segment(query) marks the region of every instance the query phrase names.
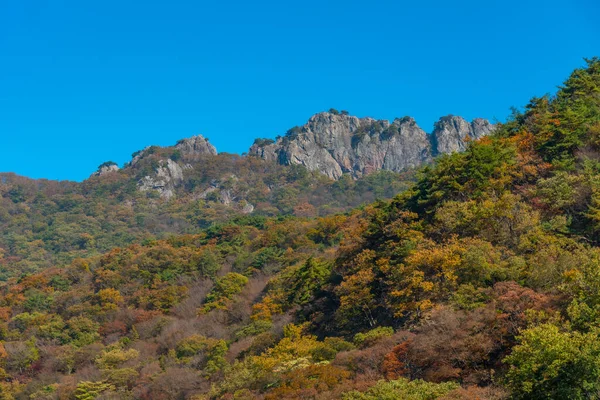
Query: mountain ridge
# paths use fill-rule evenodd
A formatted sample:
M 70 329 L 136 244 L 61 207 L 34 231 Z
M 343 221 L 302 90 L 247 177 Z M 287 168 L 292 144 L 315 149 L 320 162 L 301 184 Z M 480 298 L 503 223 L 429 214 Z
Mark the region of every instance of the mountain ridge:
M 441 118 L 434 126 L 433 131 L 429 134 L 419 127 L 413 117 L 396 118 L 391 123 L 387 120 L 376 120 L 370 117 L 360 118 L 333 110 L 314 114 L 304 126 L 294 128 L 284 137 L 279 137 L 274 143 L 264 139 L 257 142 L 250 148 L 249 154 L 268 160 L 275 160 L 284 165 L 295 164 L 305 165 L 309 170 L 316 170 L 333 179 L 339 179 L 345 172 L 357 178 L 381 169 L 397 172 L 417 167 L 432 161 L 437 155 L 465 150 L 468 140 L 478 139 L 491 133 L 496 127 L 484 119 L 476 118 L 470 123 L 460 116 L 449 115 Z
M 275 139 L 257 138 L 246 155 L 285 165 L 297 164 L 321 173 L 332 179 L 337 180 L 344 174 L 349 174 L 355 179 L 380 170 L 399 172 L 431 162 L 438 155 L 465 150 L 467 141 L 478 139 L 491 133 L 496 127 L 487 120 L 478 117 L 469 122 L 460 116 L 448 115 L 440 118 L 435 124 L 431 133 L 426 133 L 412 117 L 395 118 L 392 122 L 368 117 L 358 117 L 331 109 L 330 111 L 315 113 L 303 126 L 291 128 L 284 136 L 279 136 Z M 218 155 L 216 148 L 202 135 L 195 135 L 178 141 L 173 147 L 177 152 L 173 161 L 189 162 L 197 160 L 206 155 Z M 150 150 L 158 146 L 148 146 L 134 154 L 131 161 L 125 164 L 125 168 L 133 166 Z M 91 176 L 98 176 L 117 170 L 114 163 L 108 162 L 101 165 Z M 167 175 L 181 176 L 178 166 L 171 164 L 170 171 Z M 147 183 L 146 188 L 153 185 Z

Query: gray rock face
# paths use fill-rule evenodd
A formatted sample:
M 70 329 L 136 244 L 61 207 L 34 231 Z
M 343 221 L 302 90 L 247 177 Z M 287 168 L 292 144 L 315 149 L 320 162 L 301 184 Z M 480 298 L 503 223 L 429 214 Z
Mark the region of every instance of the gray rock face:
M 191 137 L 179 140 L 174 148 L 180 152 L 181 156 L 184 161 L 194 161 L 206 155 L 216 155 L 218 150 L 205 138 L 201 135 Z M 151 153 L 152 148 L 157 146 L 148 146 L 143 149 L 135 153 L 132 159 L 129 163 L 130 166 L 135 166 L 142 159 Z
M 118 165 L 114 164 L 107 164 L 109 165 L 104 165 L 100 166 L 98 170 L 91 175 L 97 177 L 101 176 L 114 172 L 118 171 L 119 169 Z
M 249 154 L 268 160 L 275 160 L 282 164 L 300 164 L 311 170 L 318 170 L 334 180 L 340 178 L 345 172 L 356 178 L 381 169 L 396 171 L 420 165 L 431 158 L 429 141 L 425 132 L 417 126 L 414 120 L 408 117 L 394 120 L 391 124 L 387 121 L 368 118 L 358 118 L 353 116 L 328 113 L 319 113 L 310 118 L 307 124 L 288 133 L 286 137 L 278 139 L 275 143 L 267 144 L 255 143 L 250 149 Z
M 176 145 L 175 148 L 180 151 L 183 158 L 186 159 L 195 159 L 203 155 L 217 155 L 217 150 L 207 139 L 200 135 L 198 135 L 193 137 L 180 140 Z
M 486 120 L 476 119 L 470 124 L 460 117 L 444 117 L 437 124 L 433 135 L 427 135 L 416 123 L 414 119 L 407 117 L 396 119 L 392 122 L 325 112 L 314 115 L 304 126 L 292 129 L 284 136 L 274 141 L 258 140 L 250 149 L 248 154 L 286 165 L 299 164 L 322 173 L 333 179 L 338 179 L 346 172 L 357 178 L 382 169 L 399 172 L 408 168 L 417 167 L 428 162 L 437 154 L 463 150 L 469 137 L 475 139 L 487 135 L 494 129 Z
M 175 189 L 184 181 L 184 172 L 193 169 L 193 162 L 198 161 L 205 156 L 212 156 L 217 154 L 216 148 L 205 139 L 201 134 L 193 137 L 180 140 L 174 147 L 169 148 L 178 150 L 180 157 L 179 163 L 173 158 L 167 158 L 158 160 L 158 165 L 155 169 L 153 175 L 147 175 L 141 178 L 138 183 L 138 187 L 140 191 L 157 190 L 162 198 L 169 199 L 175 196 Z M 135 168 L 144 158 L 156 153 L 160 149 L 156 146 L 149 146 L 134 154 L 132 161 L 127 166 Z
M 162 198 L 169 199 L 175 195 L 175 188 L 183 179 L 183 171 L 182 167 L 171 159 L 161 160 L 154 176 L 143 176 L 138 185 L 140 191 L 157 190 Z
M 476 140 L 491 133 L 494 129 L 494 125 L 490 124 L 489 121 L 479 118 L 475 119 L 470 123 L 461 117 L 449 115 L 441 118 L 435 125 L 432 135 L 432 141 L 434 153 L 451 153 L 465 150 L 468 141 L 472 140 Z

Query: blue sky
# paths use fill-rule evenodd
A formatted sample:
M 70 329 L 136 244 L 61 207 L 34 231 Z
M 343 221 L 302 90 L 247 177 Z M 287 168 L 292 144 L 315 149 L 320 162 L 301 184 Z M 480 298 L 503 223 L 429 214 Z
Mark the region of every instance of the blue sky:
M 121 164 L 129 160 L 131 153 L 151 144 L 172 145 L 179 139 L 202 133 L 222 152 L 244 153 L 256 137 L 275 137 L 295 125 L 302 125 L 312 114 L 332 107 L 347 110 L 353 115 L 392 119 L 410 114 L 426 132 L 440 116 L 450 114 L 504 120 L 511 106 L 523 106 L 531 96 L 552 92 L 584 58 L 600 54 L 600 7 L 596 0 L 444 1 L 229 1 L 25 0 L 0 2 L 0 170 L 38 178 L 84 180 L 102 161 L 113 160 Z

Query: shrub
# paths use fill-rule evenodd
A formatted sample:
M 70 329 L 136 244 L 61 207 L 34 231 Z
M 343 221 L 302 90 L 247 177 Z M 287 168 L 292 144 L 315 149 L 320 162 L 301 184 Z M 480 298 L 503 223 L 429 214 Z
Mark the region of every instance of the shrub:
M 214 339 L 195 334 L 186 338 L 179 342 L 176 348 L 176 356 L 184 362 L 187 363 L 191 362 L 193 357 L 200 356 L 203 358 L 201 364 L 195 366 L 200 369 L 210 374 L 221 370 L 227 363 L 225 359 L 225 355 L 228 349 L 226 342 L 223 340 Z
M 395 400 L 399 399 L 408 400 L 434 400 L 446 395 L 460 386 L 456 383 L 452 382 L 439 383 L 439 384 L 427 382 L 422 380 L 416 380 L 410 381 L 404 378 L 390 381 L 380 381 L 365 392 L 352 391 L 343 395 L 343 400 Z
M 225 309 L 232 298 L 241 292 L 244 286 L 248 283 L 248 279 L 246 276 L 236 273 L 229 273 L 216 281 L 214 286 L 210 293 L 206 296 L 205 306 L 201 309 L 201 313 L 206 313 L 214 309 Z
M 359 347 L 363 348 L 368 347 L 385 337 L 393 336 L 394 332 L 393 328 L 389 327 L 378 327 L 376 328 L 364 333 L 359 333 L 354 336 L 354 344 Z
M 133 349 L 124 350 L 119 348 L 115 348 L 115 349 L 103 351 L 100 355 L 96 360 L 96 362 L 100 368 L 105 369 L 114 369 L 127 361 L 137 358 L 139 356 L 139 352 L 137 350 Z
M 598 342 L 596 332 L 582 334 L 562 329 L 549 323 L 526 329 L 519 338 L 520 344 L 514 347 L 511 355 L 504 360 L 511 367 L 506 376 L 507 382 L 516 398 L 528 399 L 533 398 L 543 398 L 582 399 L 592 397 L 600 391 L 600 375 L 597 368 L 600 357 L 600 346 Z
M 100 396 L 104 392 L 116 389 L 114 386 L 104 381 L 93 382 L 89 381 L 83 381 L 78 383 L 75 391 L 74 396 L 77 400 L 91 400 L 95 399 Z

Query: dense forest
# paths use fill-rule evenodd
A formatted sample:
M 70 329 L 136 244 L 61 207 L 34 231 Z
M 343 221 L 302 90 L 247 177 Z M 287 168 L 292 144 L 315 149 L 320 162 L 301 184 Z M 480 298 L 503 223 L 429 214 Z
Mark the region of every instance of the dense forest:
M 214 223 L 221 223 L 248 212 L 245 207 L 251 206 L 252 215 L 313 217 L 344 212 L 377 199 L 388 199 L 407 188 L 415 179 L 414 170 L 399 174 L 386 171 L 380 171 L 355 181 L 349 175 L 334 181 L 316 172 L 311 172 L 300 166 L 283 166 L 255 158 L 229 154 L 207 155 L 190 161 L 194 168 L 186 171 L 185 178 L 173 189 L 176 194 L 173 198 L 163 199 L 157 190 L 139 191 L 139 181 L 145 176 L 152 175 L 161 162 L 179 157 L 176 147 L 163 148 L 152 146 L 134 155 L 137 162 L 119 171 L 100 176 L 93 176 L 81 183 L 64 181 L 34 180 L 12 174 L 0 174 L 0 282 L 16 274 L 31 273 L 59 264 L 67 263 L 76 258 L 102 254 L 113 248 L 151 239 L 164 238 L 174 234 L 196 233 Z
M 259 160 L 228 155 L 215 156 L 169 201 L 134 190 L 139 167 L 77 183 L 36 181 L 10 175 L 2 176 L 0 263 L 5 277 L 0 290 L 0 392 L 3 399 L 339 399 L 347 400 L 404 399 L 600 399 L 600 59 L 594 58 L 572 73 L 554 95 L 535 98 L 496 129 L 493 135 L 471 142 L 466 151 L 442 156 L 415 177 L 381 173 L 359 180 L 332 181 L 298 167 L 282 167 Z M 215 199 L 192 199 L 190 184 L 218 179 L 236 172 L 234 185 L 257 210 L 243 214 Z

